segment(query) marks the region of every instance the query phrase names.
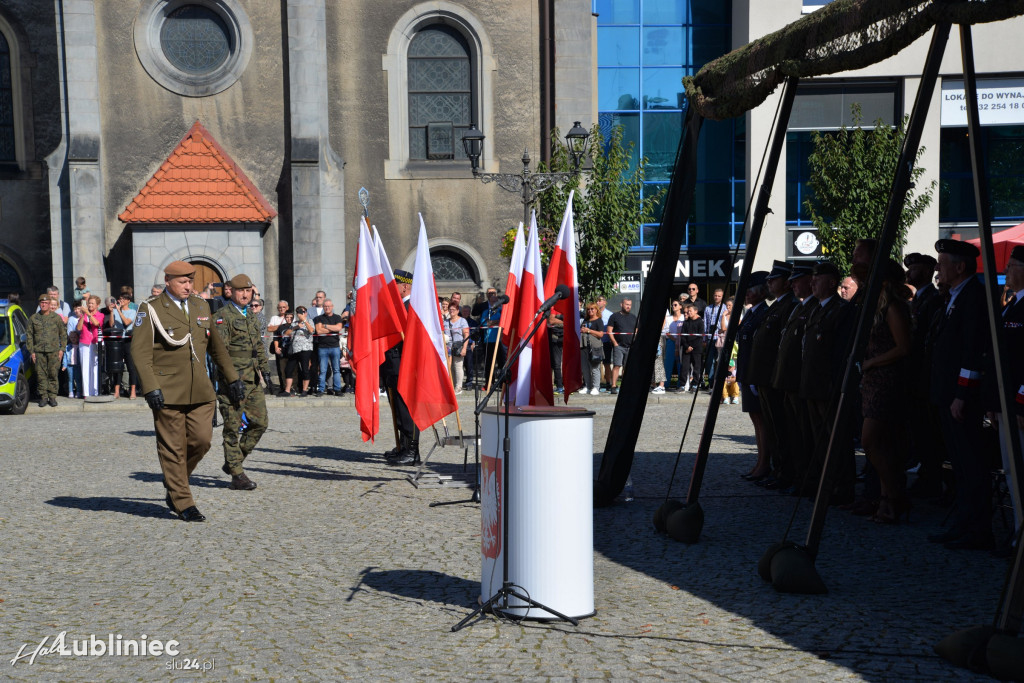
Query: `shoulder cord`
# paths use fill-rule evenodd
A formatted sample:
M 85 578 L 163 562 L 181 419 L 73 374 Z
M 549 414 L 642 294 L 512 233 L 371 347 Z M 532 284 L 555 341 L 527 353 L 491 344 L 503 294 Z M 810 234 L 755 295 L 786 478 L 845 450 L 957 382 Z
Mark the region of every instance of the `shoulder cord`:
M 192 341 L 192 335 L 191 331 L 187 332 L 183 338 L 177 340 L 171 337 L 161 325 L 154 306 L 149 306 L 149 314 L 152 329 L 159 332 L 161 337 L 170 345 L 176 347 L 182 347 L 188 342 L 192 356 L 197 362 L 202 363 L 196 355 Z

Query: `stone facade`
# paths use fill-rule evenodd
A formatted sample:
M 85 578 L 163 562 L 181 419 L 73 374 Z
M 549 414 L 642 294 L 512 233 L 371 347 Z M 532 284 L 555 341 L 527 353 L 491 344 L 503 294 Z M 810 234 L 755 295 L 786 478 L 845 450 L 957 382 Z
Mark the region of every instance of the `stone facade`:
M 500 236 L 522 213 L 519 197 L 473 179 L 465 159 L 414 161 L 408 159 L 406 58 L 409 41 L 423 26 L 441 24 L 458 30 L 472 54 L 473 119 L 486 135 L 483 171 L 516 170 L 524 146 L 539 160 L 542 99 L 538 73 L 543 38 L 535 4 L 435 0 L 413 4 L 389 0 L 289 0 L 279 3 L 238 0 L 62 0 L 6 0 L 0 8 L 0 30 L 12 45 L 21 153 L 15 163 L 0 166 L 0 260 L 28 295 L 53 282 L 69 292 L 76 276 L 85 275 L 93 292 L 132 283 L 141 296 L 159 279 L 161 265 L 176 258 L 202 261 L 228 278 L 240 269 L 259 281 L 264 297 L 306 302 L 318 288 L 342 302 L 351 279 L 361 207 L 356 195 L 363 186 L 370 192 L 370 218 L 380 231 L 393 265 L 411 262 L 421 211 L 434 247 L 466 263 L 473 280 L 438 283 L 473 291 L 504 279 L 506 265 L 498 255 Z M 198 120 L 278 214 L 265 224 L 180 222 L 161 226 L 125 223 L 117 219 Z M 554 0 L 555 75 L 568 83 L 555 105 L 563 130 L 580 118 L 587 127 L 593 122 L 594 82 L 584 67 L 593 63 L 591 3 L 580 0 Z M 201 54 L 177 52 L 162 28 L 178 17 L 211 15 L 226 37 L 227 58 L 204 70 Z

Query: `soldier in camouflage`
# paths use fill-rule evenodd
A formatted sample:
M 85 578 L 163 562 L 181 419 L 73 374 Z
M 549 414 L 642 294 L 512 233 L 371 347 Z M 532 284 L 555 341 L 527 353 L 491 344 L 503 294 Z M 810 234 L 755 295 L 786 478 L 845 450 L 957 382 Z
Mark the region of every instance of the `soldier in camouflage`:
M 263 376 L 269 372 L 257 316 L 248 308 L 253 296 L 253 284 L 247 275 L 240 274 L 231 279 L 232 292 L 230 302 L 216 312 L 214 326 L 228 349 L 233 365 L 245 387 L 244 397 L 237 404 L 223 391 L 218 392 L 218 401 L 223 421 L 223 442 L 225 457 L 224 472 L 232 477 L 229 487 L 234 490 L 254 490 L 257 486 L 243 471 L 243 461 L 255 447 L 269 425 L 264 393 L 260 385 Z M 243 429 L 243 412 L 248 425 Z
M 29 318 L 25 344 L 35 366 L 39 408 L 48 405 L 57 407 L 58 379 L 64 353 L 67 343 L 67 334 L 66 325 L 60 316 L 52 310 L 53 306 L 48 295 L 44 294 L 38 297 L 39 310 Z

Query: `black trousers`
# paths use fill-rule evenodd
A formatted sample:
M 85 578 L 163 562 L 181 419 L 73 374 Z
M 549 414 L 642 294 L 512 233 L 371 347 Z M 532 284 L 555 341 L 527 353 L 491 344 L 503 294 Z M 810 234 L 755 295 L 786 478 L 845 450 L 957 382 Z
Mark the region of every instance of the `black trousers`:
M 991 534 L 991 469 L 982 449 L 983 440 L 982 411 L 968 407 L 964 422 L 954 420 L 948 406 L 944 408 L 938 407 L 943 436 L 946 442 L 955 481 L 955 504 L 953 529 L 968 534 Z
M 784 477 L 792 474 L 791 469 L 786 467 L 785 460 L 789 448 L 789 430 L 791 426 L 787 419 L 785 408 L 785 393 L 770 386 L 762 386 L 757 387 L 763 422 L 766 428 L 767 444 L 772 470 L 776 477 Z
M 407 405 L 397 389 L 398 376 L 389 374 L 384 375 L 385 385 L 398 428 L 400 441 L 399 448 L 418 448 L 420 432 L 412 418 Z

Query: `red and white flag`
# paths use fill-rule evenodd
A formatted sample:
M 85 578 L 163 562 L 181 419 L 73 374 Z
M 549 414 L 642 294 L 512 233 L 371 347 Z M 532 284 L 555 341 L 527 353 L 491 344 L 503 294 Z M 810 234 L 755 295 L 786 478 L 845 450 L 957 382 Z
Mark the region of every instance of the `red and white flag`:
M 393 274 L 393 270 L 384 248 L 376 226 L 372 226 L 373 242 L 377 251 L 378 261 L 382 271 L 386 288 L 386 292 L 392 303 L 392 309 L 398 322 L 399 331 L 395 333 L 386 335 L 378 339 L 381 346 L 381 359 L 383 363 L 383 353 L 402 341 L 407 316 L 405 306 Z
M 517 360 L 510 399 L 512 404 L 517 406 L 536 405 L 553 406 L 553 393 L 547 325 L 544 320 Z M 545 299 L 539 244 L 539 233 L 534 212 L 531 217 L 531 223 L 517 305 L 515 343 L 528 335 L 537 312 Z
M 420 430 L 425 430 L 443 417 L 457 410 L 458 405 L 447 366 L 441 324 L 441 317 L 432 270 L 425 226 L 420 214 L 420 229 L 401 364 L 398 381 L 398 390 L 408 406 L 411 417 Z
M 522 221 L 520 222 L 516 233 L 505 290 L 508 301 L 502 309 L 499 324 L 502 330 L 501 343 L 509 348 L 513 340 L 516 314 L 517 310 L 516 303 L 522 276 L 525 254 L 525 250 Z
M 373 440 L 379 429 L 379 367 L 381 360 L 379 345 L 373 335 L 373 315 L 376 299 L 383 284 L 375 249 L 367 231 L 365 221 L 361 220 L 354 280 L 356 291 L 356 301 L 355 314 L 350 326 L 352 358 L 350 362 L 358 378 L 355 395 L 355 406 L 360 419 L 360 429 L 363 441 Z
M 583 386 L 580 345 L 581 336 L 580 325 L 580 311 L 573 212 L 574 189 L 570 193 L 558 236 L 551 258 L 545 282 L 544 292 L 546 297 L 553 296 L 558 285 L 565 285 L 571 293 L 568 297 L 557 302 L 552 309 L 557 313 L 562 315 L 564 326 L 562 368 L 565 403 L 569 396 Z

